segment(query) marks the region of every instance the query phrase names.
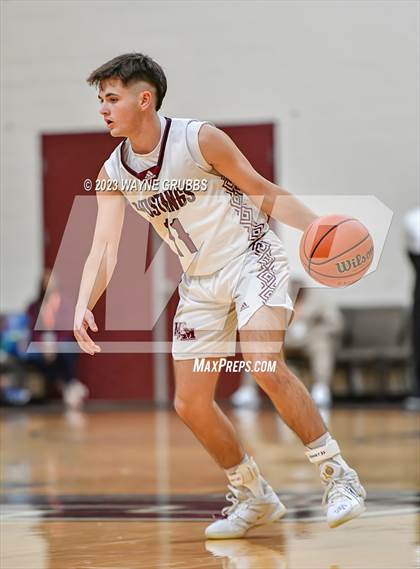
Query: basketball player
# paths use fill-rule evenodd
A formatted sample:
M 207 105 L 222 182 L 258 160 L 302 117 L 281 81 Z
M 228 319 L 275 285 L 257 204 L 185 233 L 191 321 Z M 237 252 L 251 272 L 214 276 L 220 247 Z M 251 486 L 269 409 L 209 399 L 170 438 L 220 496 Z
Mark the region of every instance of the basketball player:
M 268 227 L 268 215 L 303 231 L 317 216 L 290 194 L 259 175 L 227 135 L 210 124 L 194 120 L 165 118 L 158 113 L 167 89 L 165 73 L 154 60 L 137 52 L 115 57 L 91 73 L 87 82 L 99 88 L 100 112 L 112 136 L 126 138 L 111 154 L 99 173 L 99 179 L 111 184 L 115 191 L 97 194 L 98 212 L 92 247 L 83 271 L 75 315 L 74 334 L 82 350 L 92 355 L 101 352 L 86 330 L 98 331 L 92 310 L 108 284 L 116 263 L 126 199 L 134 210 L 147 219 L 180 259 L 184 272 L 179 288 L 180 300 L 174 322 L 173 352 L 176 381 L 175 410 L 226 474 L 230 491 L 226 497 L 232 504 L 223 509 L 221 517 L 206 529 L 206 537 L 218 539 L 243 537 L 249 529 L 281 518 L 287 510 L 261 475 L 253 458 L 247 455 L 230 421 L 213 400 L 219 373 L 211 368 L 199 373 L 194 371 L 194 358 L 206 358 L 212 362 L 235 353 L 235 330 L 239 329 L 243 358 L 253 364 L 258 361 L 275 361 L 276 372 L 254 372 L 255 381 L 265 391 L 284 420 L 305 445 L 307 458 L 318 467 L 325 490 L 323 501 L 329 526 L 335 527 L 356 517 L 364 510 L 365 493 L 356 473 L 342 458 L 338 444 L 327 431 L 307 390 L 286 366 L 281 352 L 285 331 L 294 308 L 286 291 L 289 275 L 286 255 L 281 242 Z M 159 181 L 159 192 L 142 183 L 136 192 L 124 191 L 130 181 Z M 185 180 L 195 180 L 202 191 L 194 191 Z

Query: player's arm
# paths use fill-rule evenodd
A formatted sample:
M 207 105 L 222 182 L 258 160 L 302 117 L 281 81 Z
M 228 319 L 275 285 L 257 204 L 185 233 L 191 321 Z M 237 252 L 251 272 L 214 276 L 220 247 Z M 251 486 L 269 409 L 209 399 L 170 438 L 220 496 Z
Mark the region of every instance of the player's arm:
M 199 134 L 199 146 L 205 160 L 218 172 L 227 178 L 254 201 L 265 213 L 286 224 L 299 229 L 303 231 L 318 216 L 286 190 L 268 181 L 256 171 L 230 138 L 222 131 L 213 126 L 206 124 L 201 127 Z
M 91 249 L 84 266 L 75 313 L 74 326 L 74 334 L 82 350 L 92 355 L 100 351 L 100 347 L 94 343 L 87 332 L 88 327 L 93 331 L 98 331 L 92 312 L 95 305 L 105 290 L 112 276 L 117 260 L 118 248 L 124 219 L 125 205 L 125 197 L 117 190 L 110 192 L 97 192 L 97 217 Z M 109 179 L 104 168 L 99 172 L 98 179 Z

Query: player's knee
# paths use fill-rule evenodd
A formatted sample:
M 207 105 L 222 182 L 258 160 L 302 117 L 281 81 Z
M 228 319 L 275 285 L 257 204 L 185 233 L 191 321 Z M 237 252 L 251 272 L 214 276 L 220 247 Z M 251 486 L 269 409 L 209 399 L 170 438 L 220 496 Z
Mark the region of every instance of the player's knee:
M 187 401 L 181 397 L 180 397 L 176 395 L 174 399 L 174 408 L 177 414 L 180 418 L 182 418 L 187 415 L 189 405 Z
M 174 401 L 174 407 L 177 414 L 186 424 L 193 423 L 203 414 L 203 402 L 199 400 L 194 400 L 194 398 L 186 398 L 176 394 Z

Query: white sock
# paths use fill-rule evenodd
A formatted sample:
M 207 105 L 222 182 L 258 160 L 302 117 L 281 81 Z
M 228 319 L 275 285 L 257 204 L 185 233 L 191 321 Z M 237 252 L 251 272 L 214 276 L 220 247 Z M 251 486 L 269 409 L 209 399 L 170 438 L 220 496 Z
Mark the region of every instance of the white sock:
M 308 449 L 315 449 L 326 445 L 332 438 L 329 432 L 327 430 L 327 432 L 322 435 L 322 436 L 311 442 L 306 445 Z

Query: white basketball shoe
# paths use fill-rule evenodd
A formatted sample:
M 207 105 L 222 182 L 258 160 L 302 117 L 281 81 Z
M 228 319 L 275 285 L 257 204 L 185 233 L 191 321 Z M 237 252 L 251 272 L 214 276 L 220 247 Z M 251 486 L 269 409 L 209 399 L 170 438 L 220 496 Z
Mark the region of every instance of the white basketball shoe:
M 312 387 L 311 391 L 311 395 L 314 401 L 318 408 L 330 408 L 332 401 L 331 392 L 329 386 L 325 383 L 320 382 L 316 382 Z
M 81 409 L 85 400 L 89 397 L 89 391 L 87 387 L 77 379 L 73 379 L 68 385 L 64 387 L 63 392 L 63 400 L 65 405 L 68 409 L 77 410 Z
M 205 535 L 207 539 L 225 539 L 242 538 L 250 529 L 277 521 L 286 514 L 286 509 L 268 483 L 260 476 L 258 468 L 253 459 L 249 459 L 246 463 L 238 465 L 234 473 L 228 475 L 230 483 L 228 487 L 230 491 L 225 497 L 232 504 L 223 509 L 218 519 L 206 528 Z M 255 491 L 258 486 L 259 490 Z
M 366 492 L 360 483 L 357 473 L 352 469 L 346 469 L 333 460 L 323 463 L 320 467 L 320 472 L 321 478 L 326 486 L 322 502 L 326 509 L 328 525 L 332 528 L 337 527 L 346 522 L 358 516 L 365 511 L 364 501 L 366 497 Z
M 347 465 L 340 455 L 340 450 L 336 441 L 331 439 L 325 446 L 310 450 L 306 453 L 310 461 L 319 464 L 319 468 L 321 479 L 325 487 L 322 503 L 326 511 L 328 525 L 332 528 L 337 527 L 359 516 L 365 509 L 365 504 L 366 492 L 360 482 L 357 473 Z

